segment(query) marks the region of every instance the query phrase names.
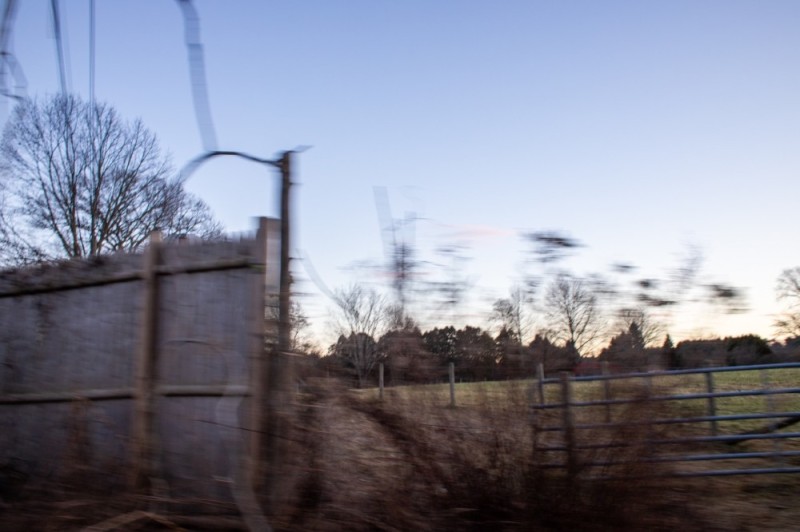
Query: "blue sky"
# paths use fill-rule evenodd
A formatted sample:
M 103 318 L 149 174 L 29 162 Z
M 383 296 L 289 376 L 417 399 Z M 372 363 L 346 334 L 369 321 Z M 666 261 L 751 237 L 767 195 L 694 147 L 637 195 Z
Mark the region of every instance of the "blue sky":
M 462 318 L 483 326 L 493 298 L 503 296 L 517 275 L 523 252 L 520 230 L 558 229 L 587 245 L 567 264 L 578 273 L 605 272 L 612 261 L 639 264 L 641 275 L 664 275 L 690 244 L 703 249 L 705 276 L 747 288 L 751 311 L 735 317 L 711 317 L 695 309 L 674 325 L 673 335 L 754 332 L 771 337 L 775 279 L 783 269 L 800 265 L 800 247 L 795 236 L 800 161 L 800 4 L 795 1 L 542 1 L 318 0 L 221 2 L 196 1 L 205 53 L 209 96 L 219 147 L 268 156 L 299 146 L 313 146 L 299 157 L 296 195 L 297 253 L 309 258 L 324 281 L 333 288 L 357 280 L 379 283 L 379 279 L 349 266 L 358 261 L 381 261 L 383 249 L 373 187 L 385 186 L 395 217 L 416 213 L 414 240 L 427 260 L 441 244 L 458 241 L 469 245 L 465 275 L 474 283 Z M 141 117 L 179 167 L 203 150 L 193 111 L 181 12 L 176 1 L 163 0 L 96 0 L 96 98 L 114 104 L 126 118 Z M 274 176 L 259 166 L 230 159 L 208 162 L 186 185 L 207 202 L 230 231 L 248 231 L 254 215 L 275 215 Z M 60 90 L 48 0 L 20 1 L 14 28 L 14 50 L 27 78 L 28 95 L 40 97 Z M 88 97 L 88 0 L 61 2 L 71 90 Z M 312 282 L 300 282 L 311 318 L 325 322 L 324 299 Z

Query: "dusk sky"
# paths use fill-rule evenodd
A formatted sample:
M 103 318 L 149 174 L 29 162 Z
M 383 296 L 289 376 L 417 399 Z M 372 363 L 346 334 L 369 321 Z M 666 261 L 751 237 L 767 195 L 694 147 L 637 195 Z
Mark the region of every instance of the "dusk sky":
M 733 317 L 711 317 L 698 307 L 670 329 L 674 337 L 753 332 L 772 338 L 776 279 L 783 269 L 800 265 L 800 245 L 796 236 L 800 178 L 800 1 L 766 1 L 489 1 L 373 0 L 195 1 L 204 49 L 208 96 L 219 148 L 268 157 L 303 145 L 312 147 L 297 157 L 295 254 L 309 259 L 323 281 L 332 289 L 356 281 L 385 285 L 385 279 L 353 265 L 385 260 L 374 187 L 385 187 L 394 217 L 415 216 L 413 238 L 423 260 L 436 262 L 435 248 L 452 243 L 465 244 L 470 258 L 463 273 L 473 286 L 459 318 L 483 327 L 494 299 L 505 295 L 518 276 L 525 249 L 520 230 L 561 230 L 586 245 L 564 265 L 578 274 L 606 273 L 613 262 L 637 264 L 639 275 L 664 277 L 691 245 L 703 250 L 703 278 L 746 288 L 750 311 Z M 204 150 L 194 111 L 181 8 L 175 0 L 96 0 L 96 99 L 113 104 L 125 118 L 140 118 L 158 137 L 177 170 Z M 186 187 L 208 203 L 229 232 L 252 230 L 254 215 L 277 215 L 274 173 L 258 165 L 228 158 L 211 161 L 190 177 Z M 26 78 L 27 95 L 41 98 L 61 90 L 49 0 L 20 1 L 13 29 L 13 49 Z M 89 98 L 89 0 L 60 1 L 69 90 Z M 303 301 L 313 321 L 326 321 L 326 299 L 300 266 L 298 289 L 309 294 Z M 4 123 L 14 102 L 5 99 L 0 112 Z

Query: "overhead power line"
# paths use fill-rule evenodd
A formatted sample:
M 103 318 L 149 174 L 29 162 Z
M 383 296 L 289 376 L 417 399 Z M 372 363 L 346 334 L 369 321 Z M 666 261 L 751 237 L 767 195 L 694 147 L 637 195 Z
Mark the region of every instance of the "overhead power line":
M 185 43 L 187 48 L 192 94 L 197 122 L 204 150 L 209 152 L 217 150 L 217 142 L 215 130 L 211 114 L 207 86 L 203 47 L 200 36 L 200 24 L 198 14 L 191 0 L 177 0 L 183 14 L 185 33 Z
M 57 61 L 58 62 L 60 85 L 62 94 L 68 94 L 67 85 L 65 59 L 64 51 L 59 10 L 58 4 L 58 0 L 51 0 L 51 11 L 53 22 L 53 28 L 56 45 Z
M 90 28 L 89 51 L 89 99 L 90 103 L 94 104 L 95 98 L 94 90 L 95 91 L 95 0 L 90 0 Z
M 17 0 L 7 0 L 5 5 L 0 23 L 0 95 L 17 100 L 23 100 L 27 95 L 27 82 L 22 69 L 12 51 L 12 40 L 13 24 L 16 13 Z M 8 85 L 7 72 L 12 77 L 15 82 L 16 87 L 14 93 L 9 89 Z

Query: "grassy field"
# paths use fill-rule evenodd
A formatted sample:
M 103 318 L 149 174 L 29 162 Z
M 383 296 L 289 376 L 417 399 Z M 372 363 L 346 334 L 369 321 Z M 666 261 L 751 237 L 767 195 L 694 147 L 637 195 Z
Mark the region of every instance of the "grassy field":
M 671 375 L 653 374 L 653 377 L 614 381 L 608 384 L 608 392 L 612 398 L 627 397 L 650 389 L 653 395 L 673 396 L 708 393 L 708 384 L 706 374 Z M 733 392 L 800 387 L 800 368 L 785 368 L 760 371 L 732 371 L 713 374 L 713 388 L 715 392 Z M 456 406 L 463 407 L 481 405 L 488 401 L 503 400 L 512 392 L 515 397 L 520 396 L 528 397 L 530 401 L 538 401 L 538 392 L 535 380 L 519 380 L 470 383 L 456 383 L 455 388 Z M 714 398 L 717 415 L 747 414 L 761 412 L 800 412 L 800 394 L 777 394 Z M 450 405 L 449 384 L 434 384 L 386 388 L 385 393 L 386 401 L 416 397 L 441 405 Z M 703 416 L 708 414 L 708 398 L 668 401 L 670 413 L 687 417 Z M 606 383 L 602 381 L 582 382 L 573 383 L 573 401 L 580 402 L 606 399 Z M 741 420 L 720 422 L 720 427 L 744 431 L 753 429 L 763 425 L 764 421 Z M 561 387 L 559 383 L 549 383 L 544 386 L 546 403 L 561 403 Z M 377 388 L 363 391 L 366 396 L 378 398 Z
M 784 368 L 759 371 L 733 371 L 714 373 L 710 389 L 707 374 L 661 375 L 629 381 L 614 381 L 610 386 L 611 397 L 624 397 L 634 391 L 639 393 L 649 389 L 651 396 L 678 397 L 684 395 L 716 393 L 740 393 L 755 392 L 751 395 L 713 398 L 713 412 L 719 416 L 728 416 L 765 413 L 800 412 L 800 393 L 784 393 L 759 395 L 761 391 L 794 388 L 800 387 L 800 368 Z M 710 416 L 712 412 L 709 397 L 696 399 L 677 399 L 663 402 L 667 409 L 663 414 L 669 417 L 693 417 Z M 771 420 L 757 419 L 717 420 L 717 429 L 720 434 L 732 434 L 755 430 L 763 427 Z M 588 401 L 606 397 L 604 384 L 600 382 L 575 384 L 574 394 L 577 401 Z M 548 394 L 556 401 L 557 390 L 551 389 Z

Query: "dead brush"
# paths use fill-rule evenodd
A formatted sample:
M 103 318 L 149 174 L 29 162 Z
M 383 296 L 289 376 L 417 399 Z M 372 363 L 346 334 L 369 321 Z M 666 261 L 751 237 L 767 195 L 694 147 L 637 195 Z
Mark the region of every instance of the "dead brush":
M 637 457 L 647 456 L 646 441 L 649 435 L 639 423 L 622 424 L 601 436 L 611 441 L 634 443 L 621 450 L 580 449 L 578 473 L 571 477 L 562 470 L 543 469 L 543 455 L 537 451 L 529 391 L 525 383 L 493 383 L 472 388 L 459 396 L 459 406 L 450 409 L 436 387 L 394 389 L 383 403 L 366 393 L 354 393 L 335 381 L 319 380 L 308 384 L 296 397 L 286 438 L 289 452 L 281 470 L 286 476 L 280 504 L 267 517 L 274 530 L 387 530 L 670 530 L 680 526 L 701 530 L 705 526 L 685 508 L 687 493 L 671 490 L 668 484 L 647 478 L 651 465 Z M 50 503 L 27 507 L 30 515 L 39 515 L 40 521 L 20 521 L 7 529 L 42 529 L 28 523 L 48 523 L 52 529 L 72 529 L 95 524 L 111 525 L 123 518 L 138 519 L 136 526 L 158 526 L 149 514 L 143 515 L 143 499 L 88 497 L 75 492 Z M 245 526 L 235 508 L 218 508 L 215 517 L 201 523 L 196 513 L 191 521 L 173 500 L 166 512 L 157 517 L 195 529 L 230 529 Z M 644 399 L 619 415 L 626 420 L 643 420 L 654 411 Z M 75 460 L 84 455 L 85 439 L 79 425 L 75 434 Z M 617 470 L 589 467 L 590 461 L 616 460 L 624 463 Z M 581 437 L 587 444 L 600 439 L 601 434 L 588 430 Z M 205 511 L 210 511 L 211 500 L 205 502 Z
M 617 470 L 626 480 L 591 473 L 584 467 L 572 479 L 562 471 L 543 470 L 535 450 L 528 390 L 523 383 L 512 383 L 489 392 L 479 390 L 458 403 L 462 406 L 448 408 L 437 395 L 418 389 L 395 393 L 385 403 L 349 392 L 316 397 L 308 436 L 321 438 L 317 444 L 305 446 L 306 462 L 313 470 L 303 487 L 304 511 L 295 514 L 288 529 L 406 530 L 554 530 L 665 529 L 690 522 L 693 518 L 686 512 L 675 511 L 681 502 L 679 494 L 665 492 L 663 483 L 649 481 L 643 473 L 652 467 L 636 457 L 647 455 L 646 445 L 627 446 L 623 469 Z M 633 425 L 606 436 L 622 441 L 645 441 L 649 435 Z M 581 464 L 604 458 L 596 451 L 582 452 Z
M 686 509 L 686 501 L 680 491 L 671 489 L 675 483 L 669 480 L 670 466 L 655 459 L 658 451 L 652 441 L 665 439 L 676 429 L 672 425 L 653 425 L 652 420 L 668 416 L 668 407 L 662 402 L 650 400 L 651 395 L 656 393 L 651 386 L 628 383 L 615 389 L 614 398 L 627 397 L 631 402 L 611 407 L 599 406 L 573 408 L 571 418 L 574 429 L 572 442 L 563 441 L 574 464 L 571 472 L 566 466 L 569 457 L 564 457 L 564 468 L 557 472 L 550 471 L 542 479 L 550 493 L 546 500 L 540 500 L 539 514 L 558 527 L 566 526 L 592 530 L 629 529 L 667 530 L 689 523 L 698 524 L 701 517 Z M 544 423 L 562 423 L 552 412 Z M 560 433 L 566 441 L 569 434 L 565 431 Z M 585 400 L 598 399 L 588 396 Z

